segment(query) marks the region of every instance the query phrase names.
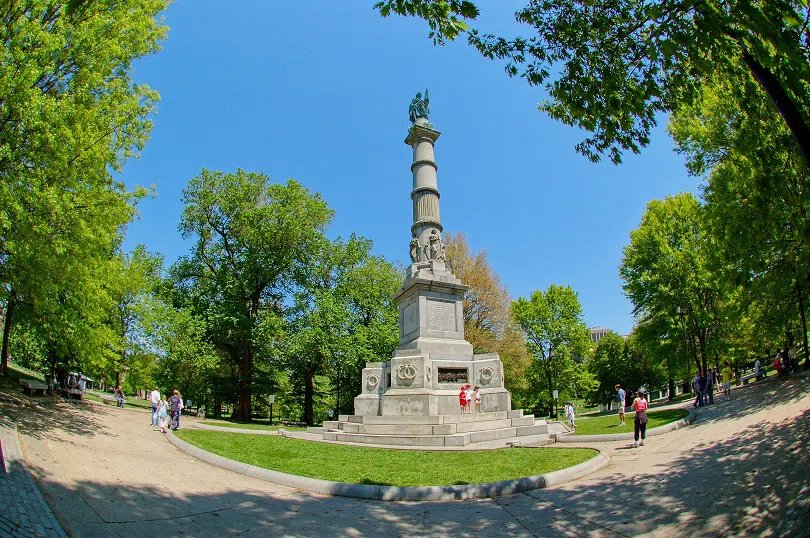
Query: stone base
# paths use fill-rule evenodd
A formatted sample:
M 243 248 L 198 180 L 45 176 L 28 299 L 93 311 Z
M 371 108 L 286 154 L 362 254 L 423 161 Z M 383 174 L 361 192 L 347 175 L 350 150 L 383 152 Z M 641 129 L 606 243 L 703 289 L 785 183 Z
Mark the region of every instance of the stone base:
M 462 415 L 461 408 L 459 404 L 458 390 L 432 390 L 428 389 L 418 392 L 411 389 L 391 389 L 380 397 L 381 416 L 407 416 Z M 486 412 L 499 412 L 511 410 L 511 395 L 506 389 L 500 388 L 481 390 L 481 411 Z M 358 413 L 357 400 L 355 398 L 355 414 L 370 415 L 371 413 Z
M 461 447 L 474 443 L 523 436 L 548 436 L 548 427 L 545 420 L 537 420 L 531 415 L 523 415 L 521 410 L 445 415 L 413 416 L 340 416 L 340 420 L 325 422 L 323 426 L 326 431 L 322 433 L 324 440 L 341 442 L 397 446 L 452 447 Z

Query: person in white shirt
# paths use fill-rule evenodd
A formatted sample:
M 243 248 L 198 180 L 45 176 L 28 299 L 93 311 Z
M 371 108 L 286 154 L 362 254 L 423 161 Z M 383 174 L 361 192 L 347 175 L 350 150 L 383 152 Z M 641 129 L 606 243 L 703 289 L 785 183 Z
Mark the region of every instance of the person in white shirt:
M 160 394 L 157 388 L 156 388 L 151 392 L 150 396 L 152 411 L 152 416 L 151 423 L 153 428 L 157 428 L 159 425 L 158 409 L 161 399 Z

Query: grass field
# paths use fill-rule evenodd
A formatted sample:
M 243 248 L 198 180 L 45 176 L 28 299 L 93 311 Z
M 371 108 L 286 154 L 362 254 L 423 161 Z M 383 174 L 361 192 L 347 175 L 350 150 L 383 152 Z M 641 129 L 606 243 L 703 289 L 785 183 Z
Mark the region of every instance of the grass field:
M 261 422 L 254 421 L 249 423 L 229 420 L 206 420 L 201 422 L 202 424 L 206 425 L 230 428 L 251 429 L 269 431 L 276 431 L 280 428 L 291 431 L 302 431 L 306 430 L 306 427 L 291 426 L 286 426 L 275 424 L 271 426 L 267 421 Z
M 577 426 L 575 434 L 580 435 L 597 435 L 633 432 L 633 422 L 635 413 L 626 413 L 625 426 L 620 426 L 618 414 L 615 413 L 610 415 L 605 415 L 593 417 L 578 417 L 576 423 Z M 684 409 L 664 409 L 666 410 L 651 411 L 647 413 L 648 417 L 648 429 L 660 426 L 680 419 L 688 415 L 688 411 Z
M 218 455 L 260 467 L 292 474 L 341 482 L 382 485 L 409 486 L 470 484 L 505 480 L 541 474 L 565 468 L 588 460 L 598 452 L 592 449 L 552 448 L 514 448 L 485 451 L 462 450 L 458 451 L 432 451 L 394 450 L 322 443 L 275 436 L 264 436 L 189 429 L 178 431 L 175 435 L 186 441 Z

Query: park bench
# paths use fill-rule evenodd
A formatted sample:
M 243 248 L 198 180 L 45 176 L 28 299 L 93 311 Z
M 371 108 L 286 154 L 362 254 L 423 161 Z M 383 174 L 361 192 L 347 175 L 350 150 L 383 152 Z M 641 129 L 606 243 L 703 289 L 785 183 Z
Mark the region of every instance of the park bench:
M 34 380 L 28 379 L 20 379 L 18 383 L 22 386 L 23 390 L 26 394 L 33 395 L 38 392 L 44 395 L 47 389 L 47 385 L 43 383 Z
M 753 372 L 752 371 L 751 373 L 741 376 L 740 380 L 740 384 L 742 385 L 746 385 L 749 381 L 757 379 L 757 375 Z M 761 371 L 759 375 L 759 376 L 764 378 L 765 376 L 765 372 Z
M 298 421 L 285 420 L 281 420 L 281 424 L 285 426 L 298 427 L 305 427 L 308 425 L 304 422 Z

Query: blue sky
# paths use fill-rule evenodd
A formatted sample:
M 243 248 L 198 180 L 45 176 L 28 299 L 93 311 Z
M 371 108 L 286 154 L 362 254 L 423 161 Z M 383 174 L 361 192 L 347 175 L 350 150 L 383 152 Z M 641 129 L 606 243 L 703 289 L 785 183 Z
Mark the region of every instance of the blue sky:
M 626 155 L 623 165 L 593 164 L 573 150 L 584 135 L 537 112 L 543 91 L 506 76 L 502 64 L 484 59 L 463 42 L 433 47 L 423 22 L 397 17 L 381 18 L 369 2 L 297 1 L 293 2 L 177 0 L 165 14 L 170 30 L 161 52 L 136 62 L 133 77 L 161 93 L 151 139 L 139 159 L 128 162 L 121 177 L 129 184 L 155 185 L 157 196 L 140 204 L 140 218 L 129 227 L 125 249 L 141 243 L 164 255 L 168 264 L 188 252 L 189 244 L 181 239 L 177 226 L 182 208 L 181 193 L 188 180 L 206 169 L 233 171 L 238 168 L 265 173 L 278 183 L 294 177 L 312 191 L 320 192 L 336 214 L 329 233 L 334 236 L 362 235 L 374 241 L 374 252 L 396 262 L 407 260 L 411 218 L 411 149 L 403 143 L 409 127 L 407 106 L 417 91 L 430 90 L 431 123 L 442 132 L 436 146 L 444 230 L 465 233 L 473 249 L 483 251 L 515 299 L 553 284 L 571 285 L 579 294 L 586 323 L 628 333 L 633 325 L 630 302 L 624 297 L 617 271 L 623 250 L 650 200 L 685 191 L 697 192 L 698 180 L 689 176 L 661 125 L 641 156 Z M 478 2 L 482 9 L 481 28 L 510 36 L 519 30 L 511 16 L 525 1 Z

